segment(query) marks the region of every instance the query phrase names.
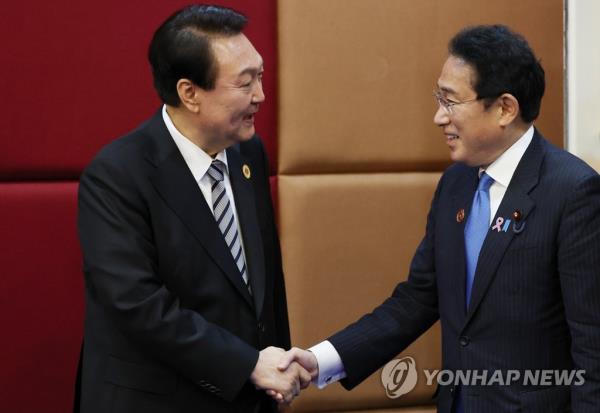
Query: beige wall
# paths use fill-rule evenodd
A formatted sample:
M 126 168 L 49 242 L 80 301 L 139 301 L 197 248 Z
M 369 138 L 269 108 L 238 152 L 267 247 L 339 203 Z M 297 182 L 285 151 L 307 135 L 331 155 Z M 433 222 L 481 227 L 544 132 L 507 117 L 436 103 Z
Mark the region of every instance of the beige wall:
M 600 171 L 600 49 L 597 44 L 600 37 L 600 28 L 597 21 L 600 16 L 600 3 L 596 0 L 572 0 L 568 2 L 567 49 L 568 62 L 567 60 L 568 96 L 567 107 L 568 119 L 567 146 L 569 150 L 592 165 L 596 170 Z

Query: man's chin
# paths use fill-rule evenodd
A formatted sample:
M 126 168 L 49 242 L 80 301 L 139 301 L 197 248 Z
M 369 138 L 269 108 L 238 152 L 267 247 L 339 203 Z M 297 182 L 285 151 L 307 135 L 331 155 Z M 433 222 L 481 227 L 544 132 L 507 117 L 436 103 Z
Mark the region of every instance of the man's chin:
M 466 158 L 460 154 L 453 152 L 451 152 L 450 157 L 451 161 L 455 163 L 460 163 L 470 167 L 475 166 L 476 166 L 476 163 L 472 160 Z
M 462 156 L 460 154 L 457 150 L 451 150 L 450 153 L 450 158 L 452 162 L 455 162 L 466 163 Z
M 255 128 L 253 127 L 251 128 L 249 128 L 243 132 L 244 133 L 239 134 L 237 138 L 238 142 L 244 142 L 250 140 L 255 134 Z

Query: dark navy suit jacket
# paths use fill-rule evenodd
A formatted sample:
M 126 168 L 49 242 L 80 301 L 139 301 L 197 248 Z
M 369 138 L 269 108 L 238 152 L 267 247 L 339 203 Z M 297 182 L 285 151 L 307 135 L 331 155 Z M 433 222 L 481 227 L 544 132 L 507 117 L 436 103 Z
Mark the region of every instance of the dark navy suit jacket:
M 585 384 L 578 386 L 535 386 L 520 380 L 508 386 L 461 386 L 466 412 L 600 412 L 600 176 L 590 167 L 574 156 L 551 145 L 537 131 L 517 168 L 491 226 L 501 217 L 512 221 L 506 232 L 490 228 L 480 253 L 469 309 L 465 305 L 465 274 L 464 227 L 478 182 L 478 169 L 455 163 L 444 173 L 437 187 L 428 217 L 426 233 L 414 256 L 407 281 L 399 284 L 389 298 L 372 312 L 329 339 L 341 356 L 348 377 L 341 383 L 348 388 L 354 387 L 401 351 L 439 319 L 441 320 L 443 368 L 454 370 L 520 370 L 585 370 Z M 437 400 L 439 413 L 450 413 L 457 390 L 454 385 L 440 386 Z M 465 210 L 465 219 L 460 223 L 456 212 Z M 521 215 L 517 226 L 513 227 L 515 210 Z
M 275 407 L 264 392 L 256 390 L 248 379 L 258 358 L 258 350 L 270 345 L 289 347 L 289 328 L 279 245 L 271 201 L 266 156 L 258 137 L 227 150 L 228 168 L 244 242 L 246 259 L 253 295 L 249 294 L 210 209 L 158 111 L 154 117 L 130 134 L 110 144 L 99 153 L 81 177 L 79 195 L 79 230 L 84 259 L 86 294 L 85 340 L 80 385 L 81 413 L 113 413 L 256 412 L 260 404 L 267 410 Z M 246 177 L 242 172 L 245 164 L 252 174 Z

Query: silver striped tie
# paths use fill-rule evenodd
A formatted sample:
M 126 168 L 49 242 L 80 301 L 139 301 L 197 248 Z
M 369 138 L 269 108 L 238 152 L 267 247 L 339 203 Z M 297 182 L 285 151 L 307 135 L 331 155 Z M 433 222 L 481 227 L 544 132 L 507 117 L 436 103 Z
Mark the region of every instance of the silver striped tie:
M 249 288 L 247 271 L 242 247 L 232 206 L 228 196 L 223 182 L 226 165 L 222 162 L 214 159 L 207 172 L 211 182 L 211 189 L 213 208 L 215 219 L 238 268 L 245 284 Z

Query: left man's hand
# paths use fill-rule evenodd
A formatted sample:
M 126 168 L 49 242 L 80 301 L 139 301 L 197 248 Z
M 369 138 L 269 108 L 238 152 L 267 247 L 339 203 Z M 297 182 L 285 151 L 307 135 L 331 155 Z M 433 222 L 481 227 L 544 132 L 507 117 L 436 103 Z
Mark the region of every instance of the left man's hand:
M 301 389 L 307 388 L 310 384 L 310 382 L 317 379 L 319 371 L 317 359 L 312 352 L 295 347 L 284 353 L 283 353 L 277 366 L 280 371 L 285 372 L 289 369 L 293 369 L 298 365 L 306 371 L 310 376 L 310 380 L 304 383 L 301 382 Z M 278 402 L 284 402 L 284 396 L 273 389 L 269 389 L 266 393 Z
M 301 366 L 297 363 L 293 363 L 286 369 L 278 369 L 281 360 L 285 353 L 283 349 L 272 347 L 268 347 L 261 351 L 256 365 L 250 377 L 250 379 L 257 388 L 267 390 L 269 395 L 279 402 L 290 404 L 294 398 L 299 395 L 301 389 L 307 388 L 311 380 L 311 375 Z

